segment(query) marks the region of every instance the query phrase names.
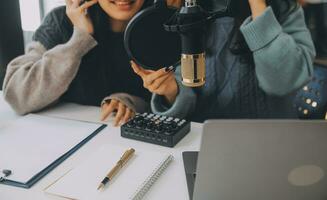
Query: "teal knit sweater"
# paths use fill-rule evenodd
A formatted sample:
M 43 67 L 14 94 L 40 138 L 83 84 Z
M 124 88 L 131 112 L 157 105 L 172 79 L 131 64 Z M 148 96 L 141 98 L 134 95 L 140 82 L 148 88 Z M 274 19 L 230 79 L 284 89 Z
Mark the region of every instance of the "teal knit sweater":
M 153 95 L 151 105 L 154 113 L 178 117 L 182 118 L 186 117 L 195 121 L 203 121 L 207 119 L 220 118 L 296 118 L 295 111 L 292 104 L 295 92 L 310 80 L 313 70 L 312 64 L 315 53 L 314 48 L 310 34 L 305 24 L 303 11 L 300 7 L 288 15 L 288 16 L 281 24 L 276 18 L 271 8 L 272 7 L 268 7 L 263 14 L 254 20 L 250 17 L 244 21 L 241 27 L 241 31 L 250 49 L 253 53 L 255 66 L 241 62 L 240 56 L 231 53 L 227 44 L 228 39 L 234 23 L 232 18 L 225 18 L 217 19 L 208 32 L 207 38 L 206 83 L 204 87 L 196 89 L 186 87 L 181 84 L 180 68 L 176 72 L 176 76 L 179 89 L 178 95 L 174 103 L 170 107 L 166 105 L 162 96 L 157 95 Z

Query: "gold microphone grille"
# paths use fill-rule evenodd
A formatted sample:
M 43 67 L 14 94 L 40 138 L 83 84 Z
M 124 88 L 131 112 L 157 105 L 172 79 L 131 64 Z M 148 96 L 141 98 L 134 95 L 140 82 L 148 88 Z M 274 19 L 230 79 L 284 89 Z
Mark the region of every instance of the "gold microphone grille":
M 205 55 L 206 54 L 202 53 L 200 54 L 196 54 L 192 55 L 182 54 L 181 62 L 181 66 L 182 80 L 183 85 L 190 87 L 197 87 L 201 86 L 205 84 Z

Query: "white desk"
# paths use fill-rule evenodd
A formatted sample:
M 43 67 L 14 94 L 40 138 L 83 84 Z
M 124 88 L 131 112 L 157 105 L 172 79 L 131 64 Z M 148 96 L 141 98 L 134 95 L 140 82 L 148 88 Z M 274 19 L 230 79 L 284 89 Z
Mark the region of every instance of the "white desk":
M 155 151 L 168 152 L 174 155 L 174 160 L 164 173 L 145 196 L 145 199 L 154 200 L 166 199 L 173 200 L 181 200 L 188 199 L 188 193 L 182 157 L 182 151 L 188 151 L 199 150 L 201 135 L 202 124 L 192 123 L 191 132 L 184 138 L 173 148 L 168 148 L 128 139 L 121 137 L 119 128 L 116 128 L 109 124 L 104 130 L 80 149 L 64 162 L 37 183 L 30 189 L 25 189 L 2 185 L 0 183 L 0 200 L 20 200 L 24 199 L 29 200 L 62 200 L 60 198 L 43 193 L 43 189 L 67 171 L 76 166 L 94 152 L 100 146 L 106 144 L 113 144 L 133 147 L 137 150 L 139 148 L 151 151 Z M 0 132 L 2 127 L 13 121 L 19 117 L 11 109 L 3 99 L 1 90 L 0 92 Z M 86 107 L 92 117 L 99 112 L 99 108 L 95 107 Z

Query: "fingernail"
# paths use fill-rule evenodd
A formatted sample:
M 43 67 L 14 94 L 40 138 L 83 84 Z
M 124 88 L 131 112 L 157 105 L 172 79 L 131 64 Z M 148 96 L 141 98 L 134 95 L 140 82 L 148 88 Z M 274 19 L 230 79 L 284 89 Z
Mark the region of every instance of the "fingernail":
M 173 70 L 175 68 L 172 66 L 168 67 L 166 67 L 165 70 L 167 72 L 169 72 Z

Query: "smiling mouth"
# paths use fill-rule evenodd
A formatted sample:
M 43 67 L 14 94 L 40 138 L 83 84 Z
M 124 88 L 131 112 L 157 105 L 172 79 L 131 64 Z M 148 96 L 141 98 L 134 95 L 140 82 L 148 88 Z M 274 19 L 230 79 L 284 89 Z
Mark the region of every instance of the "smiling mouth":
M 136 0 L 110 0 L 110 2 L 118 6 L 129 6 L 135 3 Z

